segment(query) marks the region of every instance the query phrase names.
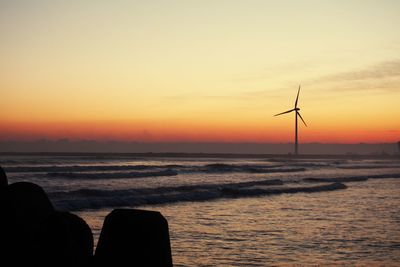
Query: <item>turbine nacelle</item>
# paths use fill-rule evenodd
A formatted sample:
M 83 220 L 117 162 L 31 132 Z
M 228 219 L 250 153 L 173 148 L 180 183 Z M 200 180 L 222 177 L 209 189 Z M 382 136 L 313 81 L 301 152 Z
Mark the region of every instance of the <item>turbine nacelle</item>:
M 301 120 L 306 127 L 307 127 L 307 125 L 301 115 L 299 111 L 301 110 L 299 109 L 301 108 L 297 107 L 299 97 L 300 89 L 300 84 L 298 90 L 298 91 L 295 102 L 295 107 L 293 109 L 280 113 L 273 115 L 276 116 L 277 116 L 293 112 L 293 110 L 296 114 L 296 121 L 299 116 Z M 296 130 L 297 128 L 297 123 L 296 125 Z

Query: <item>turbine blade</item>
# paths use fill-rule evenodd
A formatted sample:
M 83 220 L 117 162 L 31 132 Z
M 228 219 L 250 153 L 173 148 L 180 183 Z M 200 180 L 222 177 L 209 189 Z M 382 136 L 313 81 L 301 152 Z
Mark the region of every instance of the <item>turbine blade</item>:
M 304 120 L 299 112 L 297 112 L 298 115 L 306 127 L 308 127 Z
M 287 111 L 274 115 L 275 116 L 276 116 L 284 114 L 289 113 L 295 110 L 293 109 Z
M 295 103 L 295 108 L 297 108 L 297 105 L 299 96 L 300 88 L 300 84 L 298 90 L 298 91 Z

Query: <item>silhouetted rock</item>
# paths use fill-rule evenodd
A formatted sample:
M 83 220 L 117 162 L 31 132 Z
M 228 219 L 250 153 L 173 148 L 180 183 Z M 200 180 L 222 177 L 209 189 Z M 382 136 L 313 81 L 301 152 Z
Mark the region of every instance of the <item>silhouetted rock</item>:
M 4 254 L 4 260 L 9 263 L 5 266 L 32 266 L 31 262 L 33 255 L 34 240 L 40 227 L 54 209 L 44 190 L 39 186 L 35 184 L 27 182 L 20 182 L 11 184 L 5 188 L 3 198 L 2 196 L 1 224 L 0 228 L 1 234 L 1 244 Z
M 91 264 L 93 257 L 93 236 L 90 228 L 84 220 L 77 215 L 66 212 L 53 211 L 41 226 L 36 237 L 34 245 L 34 265 L 39 266 L 78 267 L 88 266 Z
M 7 177 L 3 169 L 0 166 L 0 252 L 0 265 L 2 266 L 6 265 L 4 263 L 9 261 L 14 255 L 10 255 L 11 247 L 15 247 L 13 239 L 13 235 L 11 234 L 10 230 L 14 227 L 15 221 L 11 216 L 10 212 L 8 196 L 8 184 Z
M 172 266 L 172 260 L 169 236 L 168 223 L 159 212 L 129 209 L 117 209 L 113 211 L 106 217 L 97 247 L 95 256 L 93 256 L 93 236 L 90 228 L 85 221 L 78 216 L 67 212 L 56 211 L 43 189 L 38 185 L 27 182 L 19 182 L 8 185 L 6 174 L 0 169 L 0 266 L 44 266 L 73 267 L 96 266 Z
M 8 180 L 5 172 L 1 166 L 0 169 L 0 187 L 4 187 L 8 185 Z
M 116 209 L 106 216 L 95 253 L 95 265 L 98 266 L 155 266 L 159 267 L 168 266 L 172 266 L 172 260 L 167 220 L 158 212 L 132 209 Z
M 25 231 L 30 234 L 32 231 L 36 231 L 40 225 L 54 210 L 53 206 L 50 201 L 45 192 L 41 187 L 35 184 L 27 182 L 19 182 L 8 185 L 8 192 L 10 212 L 11 212 L 15 219 L 16 225 L 20 230 Z

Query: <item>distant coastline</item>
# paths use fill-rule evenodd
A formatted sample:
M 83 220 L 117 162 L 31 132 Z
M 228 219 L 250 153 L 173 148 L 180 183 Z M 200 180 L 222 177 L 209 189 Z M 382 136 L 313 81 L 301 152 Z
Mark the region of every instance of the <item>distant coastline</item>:
M 400 154 L 368 154 L 370 155 L 362 154 L 302 154 L 298 155 L 288 154 L 238 154 L 216 153 L 154 153 L 150 152 L 146 153 L 119 153 L 95 152 L 97 153 L 89 152 L 0 152 L 0 156 L 22 156 L 26 155 L 33 156 L 63 156 L 67 157 L 72 156 L 79 156 L 99 158 L 133 158 L 137 157 L 144 158 L 232 158 L 243 159 L 247 158 L 252 159 L 285 159 L 289 160 L 294 159 L 392 159 L 400 159 Z
M 202 142 L 171 142 L 167 143 L 159 142 L 154 142 L 150 143 L 129 141 L 106 141 L 84 140 L 74 140 L 62 139 L 60 140 L 15 141 L 0 141 L 0 153 L 48 153 L 65 154 L 70 153 L 77 154 L 82 153 L 95 155 L 96 154 L 117 154 L 134 156 L 171 157 L 180 157 L 184 156 L 201 157 L 259 157 L 263 158 L 268 157 L 292 157 L 294 152 L 294 143 L 242 143 Z M 311 143 L 299 143 L 299 149 L 300 157 L 307 157 L 339 155 L 346 157 L 368 156 L 377 157 L 386 157 L 399 155 L 400 149 L 398 143 L 369 143 L 347 144 Z

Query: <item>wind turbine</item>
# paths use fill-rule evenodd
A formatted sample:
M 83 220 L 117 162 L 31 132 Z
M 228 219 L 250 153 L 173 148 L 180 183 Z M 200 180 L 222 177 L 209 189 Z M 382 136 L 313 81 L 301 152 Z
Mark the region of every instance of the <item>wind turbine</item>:
M 292 112 L 294 111 L 295 113 L 295 155 L 298 155 L 298 117 L 300 117 L 300 118 L 306 127 L 307 127 L 307 125 L 299 112 L 300 110 L 301 109 L 297 107 L 300 90 L 300 84 L 298 90 L 298 91 L 294 107 L 293 109 L 286 111 L 275 115 L 273 116 L 277 116 Z

